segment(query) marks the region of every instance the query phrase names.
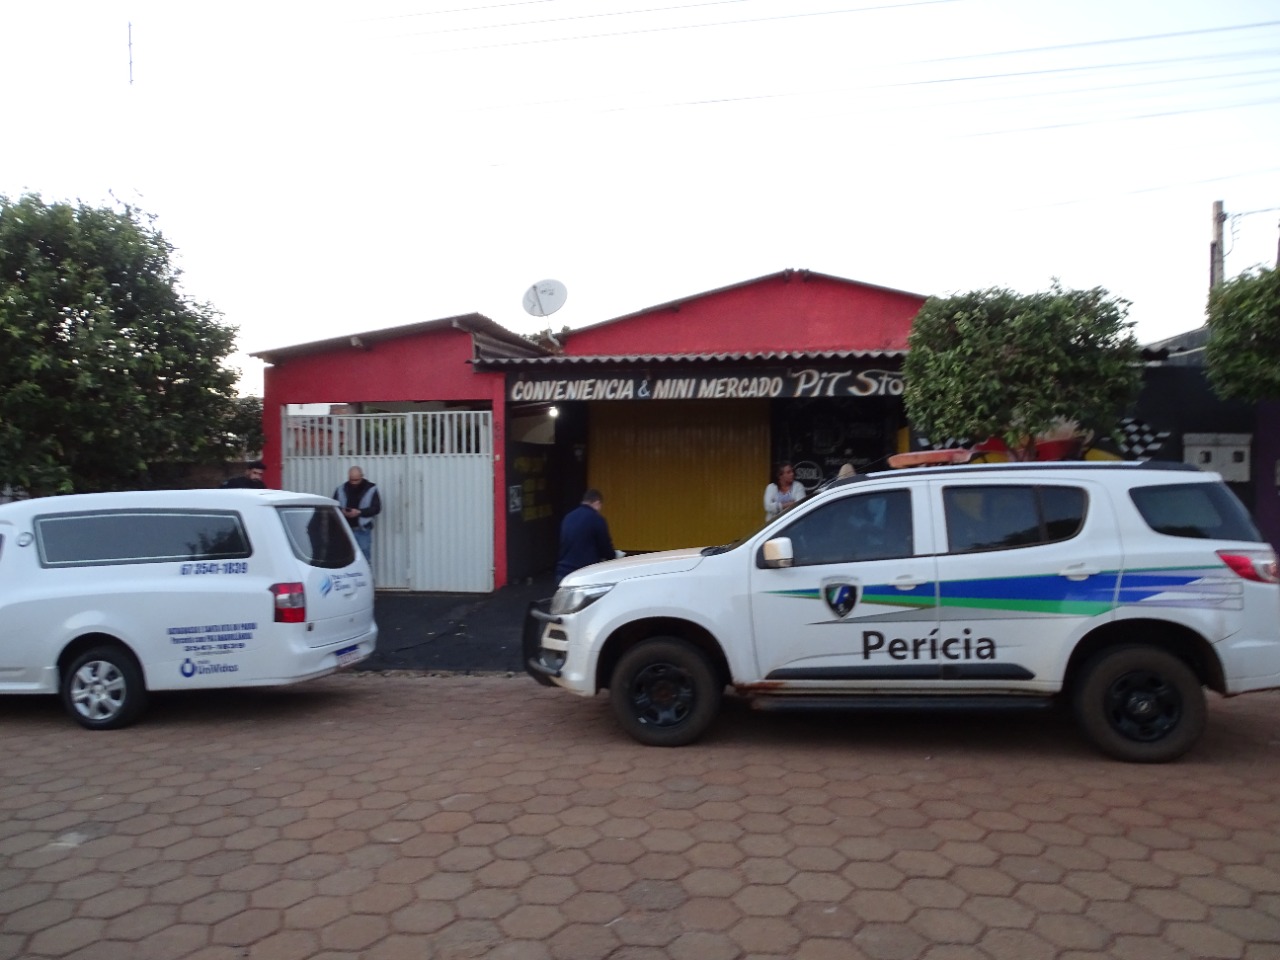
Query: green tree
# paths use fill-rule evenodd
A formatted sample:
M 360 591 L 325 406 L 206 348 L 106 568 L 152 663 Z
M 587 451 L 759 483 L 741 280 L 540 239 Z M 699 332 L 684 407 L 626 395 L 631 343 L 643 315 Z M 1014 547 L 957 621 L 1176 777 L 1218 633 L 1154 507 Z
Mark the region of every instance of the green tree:
M 1236 398 L 1252 402 L 1280 398 L 1280 270 L 1260 267 L 1217 286 L 1211 291 L 1208 302 L 1209 336 L 1206 352 L 1207 372 L 1214 391 L 1224 398 Z
M 221 324 L 211 307 L 187 300 L 178 289 L 179 272 L 171 262 L 173 250 L 147 216 L 126 205 L 122 210 L 45 202 L 36 194 L 13 200 L 0 195 L 0 482 L 34 494 L 117 489 L 144 484 L 150 464 L 166 461 L 198 461 L 221 458 L 227 448 L 226 427 L 237 374 L 222 364 L 234 345 L 235 329 Z
M 929 298 L 913 322 L 904 366 L 906 412 L 914 427 L 932 437 L 1003 438 L 1016 456 L 1028 456 L 1033 439 L 1066 421 L 1075 421 L 1082 428 L 1105 432 L 1136 396 L 1140 383 L 1140 350 L 1126 317 L 1129 304 L 1102 289 L 1064 290 L 1056 281 L 1050 290 L 1025 296 L 1002 288 L 977 291 L 945 298 Z
M 229 455 L 233 457 L 250 457 L 258 455 L 262 451 L 265 438 L 263 428 L 263 402 L 261 397 L 248 396 L 234 398 L 230 403 L 228 417 L 224 427 L 224 432 Z

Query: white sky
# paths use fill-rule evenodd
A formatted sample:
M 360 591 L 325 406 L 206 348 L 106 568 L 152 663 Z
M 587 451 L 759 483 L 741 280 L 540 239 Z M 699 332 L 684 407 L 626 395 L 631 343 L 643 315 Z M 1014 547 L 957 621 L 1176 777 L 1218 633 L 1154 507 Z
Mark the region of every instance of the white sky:
M 1226 275 L 1276 261 L 1280 199 L 1280 5 L 1274 0 L 988 0 L 365 0 L 361 3 L 0 0 L 1 193 L 102 204 L 115 197 L 150 212 L 179 255 L 185 293 L 222 311 L 245 352 L 478 311 L 517 332 L 580 326 L 787 268 L 803 268 L 928 295 L 999 286 L 1023 290 L 1102 286 L 1127 299 L 1144 343 L 1196 327 L 1203 321 L 1214 200 L 1226 203 Z M 529 284 L 552 277 L 568 286 L 566 306 L 548 320 L 527 317 L 520 304 Z M 239 354 L 243 392 L 261 392 L 261 365 Z

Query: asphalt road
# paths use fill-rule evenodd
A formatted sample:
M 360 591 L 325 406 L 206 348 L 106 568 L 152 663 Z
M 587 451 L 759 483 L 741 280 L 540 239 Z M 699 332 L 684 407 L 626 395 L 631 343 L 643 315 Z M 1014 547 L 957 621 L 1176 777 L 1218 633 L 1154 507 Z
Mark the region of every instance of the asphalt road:
M 520 649 L 522 626 L 528 603 L 554 594 L 554 576 L 548 573 L 529 582 L 508 585 L 488 595 L 381 593 L 377 597 L 375 610 L 380 639 L 374 655 L 357 669 L 369 671 L 404 670 L 479 674 L 523 671 Z

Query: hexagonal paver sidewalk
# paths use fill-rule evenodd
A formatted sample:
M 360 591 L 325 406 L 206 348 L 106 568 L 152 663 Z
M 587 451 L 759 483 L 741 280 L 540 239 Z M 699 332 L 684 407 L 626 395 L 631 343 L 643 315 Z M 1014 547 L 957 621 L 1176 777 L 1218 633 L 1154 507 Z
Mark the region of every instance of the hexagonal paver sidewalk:
M 51 697 L 0 699 L 0 958 L 272 958 L 648 960 L 979 958 L 1010 960 L 1112 958 L 1280 958 L 1280 694 L 1211 702 L 1209 735 L 1184 762 L 1154 767 L 1120 765 L 1091 753 L 1062 716 L 997 717 L 836 714 L 813 717 L 756 715 L 732 699 L 706 742 L 673 751 L 640 747 L 617 732 L 602 698 L 583 700 L 517 678 L 347 674 L 289 688 L 159 697 L 140 725 L 124 731 L 89 734 L 64 717 Z

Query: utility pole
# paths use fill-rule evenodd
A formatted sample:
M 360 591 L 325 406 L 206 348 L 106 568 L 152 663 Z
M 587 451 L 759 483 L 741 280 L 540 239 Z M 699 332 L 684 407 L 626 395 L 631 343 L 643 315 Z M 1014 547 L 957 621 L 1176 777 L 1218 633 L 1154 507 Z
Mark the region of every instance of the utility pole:
M 1211 244 L 1210 289 L 1214 288 L 1222 282 L 1224 278 L 1223 225 L 1226 219 L 1222 201 L 1215 201 L 1213 205 L 1213 239 Z

